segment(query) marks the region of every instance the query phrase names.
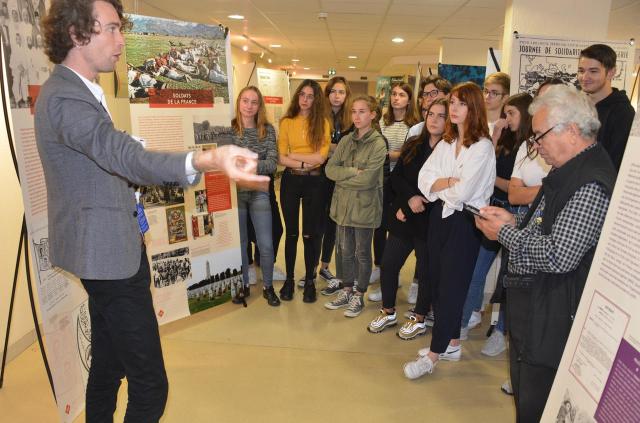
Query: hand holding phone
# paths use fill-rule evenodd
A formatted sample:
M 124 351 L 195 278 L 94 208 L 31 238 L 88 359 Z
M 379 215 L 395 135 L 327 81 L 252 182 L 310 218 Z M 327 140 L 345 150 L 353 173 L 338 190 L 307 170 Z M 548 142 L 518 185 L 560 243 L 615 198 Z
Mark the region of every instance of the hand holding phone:
M 463 205 L 463 209 L 470 213 L 471 213 L 476 216 L 477 216 L 482 219 L 485 219 L 485 217 L 481 215 L 480 210 L 474 206 L 470 205 L 471 204 L 464 203 Z

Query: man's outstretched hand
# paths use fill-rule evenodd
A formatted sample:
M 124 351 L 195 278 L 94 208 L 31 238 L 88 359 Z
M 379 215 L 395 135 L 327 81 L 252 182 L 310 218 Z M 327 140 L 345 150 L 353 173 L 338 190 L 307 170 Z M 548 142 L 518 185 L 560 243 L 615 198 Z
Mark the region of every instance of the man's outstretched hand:
M 220 147 L 195 153 L 193 160 L 193 164 L 195 169 L 201 172 L 211 171 L 215 170 L 224 172 L 227 176 L 241 186 L 253 189 L 267 191 L 270 177 L 256 174 L 258 159 L 258 155 L 250 150 L 233 145 L 228 145 Z

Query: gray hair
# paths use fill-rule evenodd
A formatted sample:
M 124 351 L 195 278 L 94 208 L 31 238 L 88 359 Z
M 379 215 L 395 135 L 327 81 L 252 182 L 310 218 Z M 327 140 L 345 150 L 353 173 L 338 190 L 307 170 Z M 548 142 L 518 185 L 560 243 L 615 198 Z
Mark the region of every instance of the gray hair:
M 575 124 L 583 137 L 591 140 L 595 140 L 601 124 L 598 118 L 597 112 L 595 107 L 585 93 L 578 91 L 574 86 L 560 85 L 553 85 L 541 96 L 535 98 L 529 108 L 529 112 L 532 116 L 543 108 L 548 111 L 547 122 L 550 127 L 555 126 L 553 132 L 559 133 L 571 124 Z

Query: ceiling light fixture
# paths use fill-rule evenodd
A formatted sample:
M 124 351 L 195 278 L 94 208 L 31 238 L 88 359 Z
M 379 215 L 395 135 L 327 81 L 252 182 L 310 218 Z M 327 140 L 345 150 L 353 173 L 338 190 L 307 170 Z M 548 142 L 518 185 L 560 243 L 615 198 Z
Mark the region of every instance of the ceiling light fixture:
M 399 37 L 396 37 L 391 40 L 391 41 L 395 43 L 403 43 L 404 41 L 404 39 Z
M 293 62 L 300 62 L 300 59 L 294 59 L 296 58 L 290 60 Z
M 306 70 L 310 70 L 312 68 L 308 67 L 305 67 L 302 69 Z
M 243 51 L 247 52 L 249 48 L 248 47 L 247 45 L 244 45 L 242 48 Z
M 243 15 L 235 14 L 231 14 L 233 15 L 228 15 L 228 18 L 236 20 L 243 20 L 245 17 Z
M 348 66 L 349 69 L 356 69 L 356 66 Z
M 280 48 L 283 46 L 280 44 L 270 44 L 270 47 L 273 48 Z
M 351 55 L 347 57 L 350 59 L 357 59 L 358 57 L 354 55 Z
M 268 63 L 272 64 L 270 63 L 272 63 L 272 59 L 270 57 L 268 60 Z

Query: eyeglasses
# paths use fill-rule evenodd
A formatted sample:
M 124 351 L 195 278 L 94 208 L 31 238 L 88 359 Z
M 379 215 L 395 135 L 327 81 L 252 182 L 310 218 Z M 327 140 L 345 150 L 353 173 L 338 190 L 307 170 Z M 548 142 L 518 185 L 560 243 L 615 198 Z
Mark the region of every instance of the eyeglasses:
M 315 96 L 312 94 L 305 94 L 304 92 L 300 92 L 299 95 L 299 96 L 301 99 L 312 100 L 310 101 L 314 100 Z
M 428 91 L 424 91 L 420 94 L 423 98 L 427 97 L 434 98 L 438 96 L 438 95 L 441 91 L 437 89 L 433 89 L 435 90 Z
M 541 134 L 537 136 L 533 135 L 527 139 L 527 143 L 532 146 L 535 142 L 535 144 L 540 145 L 540 142 L 544 136 L 545 136 L 557 126 L 558 125 L 554 125 L 548 129 Z
M 489 97 L 490 98 L 494 98 L 498 96 L 503 96 L 507 94 L 505 93 L 499 92 L 495 90 L 489 90 L 485 88 L 484 90 L 483 88 L 483 93 L 484 95 Z

